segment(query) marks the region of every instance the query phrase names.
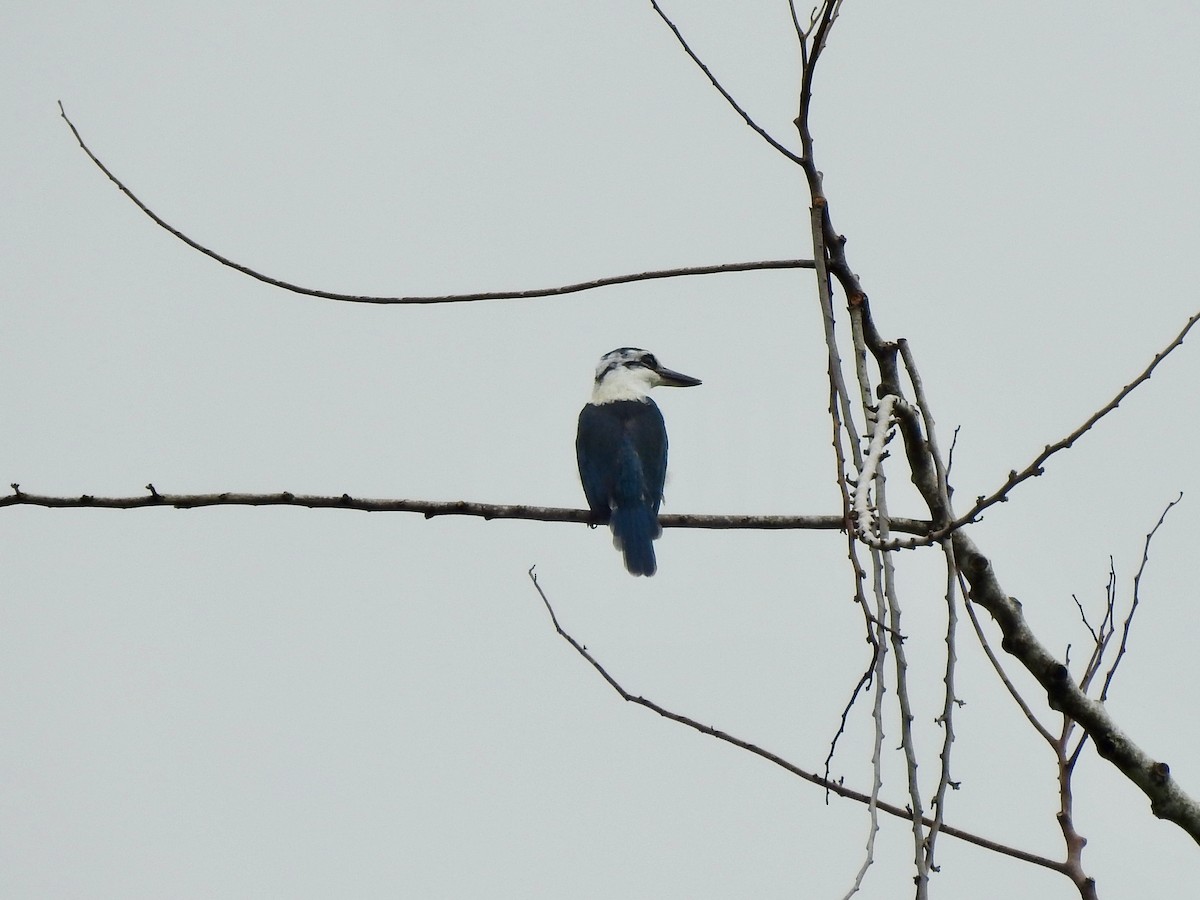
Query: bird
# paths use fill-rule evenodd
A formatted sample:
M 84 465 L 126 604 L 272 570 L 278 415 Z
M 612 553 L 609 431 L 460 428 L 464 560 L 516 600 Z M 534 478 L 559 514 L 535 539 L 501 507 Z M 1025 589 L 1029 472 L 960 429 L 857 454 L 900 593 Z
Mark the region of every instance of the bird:
M 592 396 L 579 414 L 576 444 L 576 454 L 581 483 L 590 509 L 592 526 L 608 522 L 612 531 L 614 546 L 623 553 L 625 566 L 632 575 L 654 576 L 657 568 L 653 542 L 661 533 L 658 517 L 666 474 L 668 443 L 663 416 L 648 394 L 656 386 L 687 387 L 701 385 L 701 380 L 664 368 L 653 354 L 640 348 L 622 347 L 603 355 L 596 366 Z

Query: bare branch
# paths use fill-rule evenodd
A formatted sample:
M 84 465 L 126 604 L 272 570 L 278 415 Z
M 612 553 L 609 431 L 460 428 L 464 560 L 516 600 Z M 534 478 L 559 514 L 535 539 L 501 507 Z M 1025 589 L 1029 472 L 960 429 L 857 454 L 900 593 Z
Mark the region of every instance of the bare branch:
M 221 264 L 266 284 L 297 294 L 336 301 L 371 304 L 434 304 L 497 300 L 528 299 L 569 294 L 626 283 L 686 276 L 775 269 L 812 269 L 814 261 L 799 259 L 750 261 L 650 271 L 606 277 L 547 288 L 429 296 L 389 296 L 355 295 L 309 288 L 269 276 L 225 256 L 200 243 L 165 221 L 133 193 L 89 148 L 59 102 L 60 113 L 84 152 L 118 189 L 155 223 L 188 246 Z
M 1011 490 L 1019 484 L 1043 473 L 1043 464 L 1054 454 L 1069 447 L 1103 418 L 1116 409 L 1123 400 L 1150 377 L 1159 364 L 1182 344 L 1188 333 L 1200 318 L 1200 311 L 1189 318 L 1180 332 L 1163 350 L 1156 354 L 1148 366 L 1131 382 L 1122 388 L 1109 402 L 1094 413 L 1078 428 L 1062 439 L 1045 447 L 1024 470 L 1011 472 L 1007 480 L 992 494 L 979 497 L 973 508 L 946 527 L 932 533 L 929 537 L 931 541 L 936 541 L 950 532 L 976 520 L 982 511 L 999 502 L 1005 502 Z
M 1067 667 L 1060 662 L 1041 644 L 1027 624 L 1020 603 L 1004 592 L 988 560 L 961 529 L 953 534 L 957 563 L 971 585 L 970 599 L 987 609 L 1004 634 L 1002 648 L 1018 659 L 1046 690 L 1049 705 L 1077 722 L 1088 734 L 1100 756 L 1114 765 L 1150 799 L 1152 813 L 1159 818 L 1175 823 L 1200 844 L 1200 804 L 1187 794 L 1171 776 L 1168 764 L 1154 759 L 1121 730 L 1102 702 L 1088 697 L 1073 680 Z
M 924 900 L 928 895 L 929 861 L 925 852 L 926 838 L 922 801 L 917 773 L 918 761 L 912 726 L 914 721 L 907 676 L 908 666 L 901 623 L 901 611 L 895 585 L 894 567 L 892 554 L 871 548 L 872 556 L 878 558 L 876 592 L 885 602 L 896 678 L 896 694 L 900 721 L 901 747 L 904 753 L 910 809 L 914 811 L 912 822 L 916 892 L 916 900 Z M 885 477 L 882 471 L 876 476 L 877 502 L 880 516 L 881 536 L 886 538 L 891 534 L 886 502 Z
M 197 494 L 160 493 L 151 485 L 146 486 L 148 494 L 104 497 L 87 494 L 72 496 L 51 496 L 27 493 L 13 483 L 13 493 L 0 498 L 0 508 L 23 505 L 51 508 L 83 508 L 132 509 L 154 507 L 192 508 L 218 506 L 287 506 L 379 512 L 402 512 L 417 513 L 429 518 L 448 515 L 471 516 L 486 519 L 512 519 L 595 524 L 588 510 L 511 504 L 492 504 L 469 501 L 438 501 L 352 497 L 348 494 L 326 495 L 297 494 L 286 491 L 270 493 L 248 493 L 228 492 Z M 683 514 L 661 514 L 659 523 L 668 528 L 777 530 L 842 530 L 845 524 L 842 515 L 786 516 Z M 911 519 L 893 519 L 892 524 L 895 529 L 920 533 L 928 530 L 930 523 Z
M 1058 764 L 1058 775 L 1060 786 L 1060 809 L 1056 817 L 1064 838 L 1067 852 L 1064 871 L 1080 892 L 1081 900 L 1097 900 L 1096 884 L 1095 879 L 1087 875 L 1082 862 L 1082 854 L 1087 841 L 1074 826 L 1072 776 L 1077 755 L 1070 758 L 1066 757 L 1066 748 L 1069 741 L 1069 734 L 1065 729 L 1062 737 L 1055 745 Z
M 1008 692 L 1032 726 L 1047 743 L 1054 747 L 1057 740 L 1040 721 L 1011 681 L 987 639 L 973 604 L 968 602 L 965 607 L 981 647 L 997 675 Z M 964 596 L 970 593 L 965 585 L 961 585 Z
M 1183 496 L 1181 492 L 1176 499 L 1168 503 L 1155 525 L 1145 537 L 1143 555 L 1133 583 L 1133 594 L 1129 611 L 1123 623 L 1121 640 L 1117 654 L 1106 676 L 1100 695 L 1101 701 L 1106 700 L 1117 669 L 1126 651 L 1133 619 L 1140 602 L 1140 586 L 1142 577 L 1148 563 L 1148 557 L 1151 543 L 1156 533 L 1173 507 L 1181 502 Z
M 801 45 L 803 51 L 807 36 L 805 27 L 801 25 L 798 12 L 796 5 L 796 0 L 788 0 L 789 4 L 789 10 L 797 38 Z M 805 50 L 802 57 L 806 58 L 807 54 Z
M 801 135 L 803 150 L 802 156 L 808 161 L 811 157 L 812 140 L 809 125 L 812 97 L 812 88 L 816 65 L 827 42 L 830 31 L 840 11 L 841 0 L 824 0 L 818 9 L 814 11 L 810 26 L 802 34 L 801 41 L 804 58 L 804 69 L 802 77 L 799 112 L 795 123 Z M 812 34 L 812 46 L 808 47 L 807 40 Z M 793 20 L 799 28 L 793 8 Z
M 566 641 L 609 685 L 624 700 L 650 710 L 665 718 L 737 747 L 770 762 L 796 776 L 840 796 L 864 804 L 870 802 L 870 796 L 800 768 L 775 754 L 723 731 L 672 711 L 645 697 L 635 695 L 626 690 L 584 646 L 561 627 L 554 610 L 536 575 L 534 566 L 527 573 L 547 610 L 556 633 Z M 1063 872 L 1063 864 L 1042 856 L 1001 844 L 962 829 L 944 825 L 940 831 L 945 834 L 1001 854 L 1059 872 Z M 876 805 L 878 809 L 902 820 L 911 821 L 913 816 L 911 810 L 879 800 Z M 923 823 L 930 826 L 933 820 L 926 818 Z
M 1110 568 L 1106 588 L 1105 611 L 1098 628 L 1093 630 L 1085 615 L 1084 623 L 1093 636 L 1093 648 L 1079 681 L 1080 689 L 1086 693 L 1099 670 L 1111 638 L 1115 630 L 1114 619 L 1117 596 L 1117 581 L 1114 558 L 1109 556 Z M 1082 613 L 1082 605 L 1076 600 L 1077 605 Z M 1071 664 L 1068 657 L 1066 664 Z
M 1091 624 L 1083 607 L 1077 596 L 1073 593 L 1071 596 L 1080 614 L 1082 622 L 1088 630 L 1094 641 L 1098 646 L 1101 642 L 1099 634 Z
M 885 690 L 885 664 L 886 644 L 883 633 L 884 627 L 880 621 L 873 625 L 879 632 L 878 637 L 871 629 L 872 622 L 868 624 L 868 637 L 874 648 L 872 666 L 874 678 L 873 688 L 872 720 L 874 727 L 871 761 L 871 788 L 867 804 L 868 814 L 868 833 L 863 861 L 850 888 L 845 895 L 846 900 L 860 890 L 869 869 L 874 864 L 876 840 L 880 828 L 878 814 L 880 793 L 882 788 L 883 742 L 884 738 L 883 705 Z M 827 759 L 825 777 L 829 777 L 829 763 Z M 857 550 L 856 544 L 851 540 L 851 548 Z
M 878 684 L 876 676 L 882 673 L 877 671 L 877 666 L 883 645 L 879 639 L 870 640 L 873 649 L 870 664 L 858 680 L 851 694 L 840 715 L 839 726 L 830 742 L 829 751 L 825 759 L 824 777 L 827 781 L 830 777 L 832 761 L 836 753 L 836 748 L 841 737 L 845 732 L 850 714 L 860 694 L 864 688 L 870 687 L 873 683 Z
M 670 29 L 682 48 L 729 104 L 754 131 L 776 150 L 793 162 L 797 163 L 801 162 L 801 158 L 769 134 L 765 129 L 758 125 L 723 86 L 719 82 L 709 69 L 700 59 L 688 44 L 675 24 L 663 11 L 656 0 L 651 0 L 652 8 Z
M 958 783 L 951 779 L 951 754 L 955 736 L 953 713 L 958 701 L 955 683 L 955 672 L 957 660 L 956 640 L 958 619 L 957 615 L 958 585 L 959 573 L 954 559 L 953 548 L 950 542 L 943 542 L 947 581 L 945 598 L 947 607 L 946 654 L 943 681 L 945 687 L 942 712 L 939 720 L 944 732 L 940 758 L 939 779 L 932 805 L 935 811 L 934 824 L 930 829 L 925 845 L 926 861 L 929 869 L 936 871 L 935 858 L 935 844 L 944 821 L 945 801 L 947 788 L 957 789 Z

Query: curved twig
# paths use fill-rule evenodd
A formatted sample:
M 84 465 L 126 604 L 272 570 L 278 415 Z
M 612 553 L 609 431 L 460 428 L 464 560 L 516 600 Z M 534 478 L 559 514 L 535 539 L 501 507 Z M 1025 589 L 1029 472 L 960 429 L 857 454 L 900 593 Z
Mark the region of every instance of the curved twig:
M 164 220 L 132 192 L 87 146 L 76 127 L 67 116 L 60 100 L 60 114 L 84 152 L 119 190 L 155 223 L 188 246 L 221 264 L 266 284 L 298 294 L 337 301 L 370 304 L 434 304 L 497 300 L 526 299 L 570 294 L 624 283 L 696 275 L 704 275 L 770 269 L 809 269 L 814 267 L 813 260 L 783 259 L 739 262 L 659 270 L 612 276 L 547 288 L 429 296 L 389 296 L 355 295 L 310 288 L 272 277 L 233 260 L 198 242 Z

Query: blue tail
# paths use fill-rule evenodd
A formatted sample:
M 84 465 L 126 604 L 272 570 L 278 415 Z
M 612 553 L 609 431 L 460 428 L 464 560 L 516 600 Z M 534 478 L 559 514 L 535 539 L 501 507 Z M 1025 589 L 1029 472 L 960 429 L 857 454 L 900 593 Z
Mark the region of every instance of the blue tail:
M 662 532 L 653 509 L 641 504 L 616 507 L 612 510 L 610 522 L 615 546 L 623 552 L 626 567 L 630 574 L 652 576 L 656 571 L 656 560 L 652 541 Z

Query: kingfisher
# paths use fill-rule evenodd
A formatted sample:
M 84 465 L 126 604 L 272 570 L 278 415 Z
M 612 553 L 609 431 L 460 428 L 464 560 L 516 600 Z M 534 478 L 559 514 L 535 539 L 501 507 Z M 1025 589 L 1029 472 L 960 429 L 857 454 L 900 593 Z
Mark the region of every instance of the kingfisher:
M 626 569 L 633 575 L 653 576 L 657 569 L 653 543 L 662 533 L 658 520 L 666 473 L 668 443 L 663 416 L 648 394 L 656 386 L 688 387 L 702 384 L 701 380 L 664 368 L 652 353 L 637 348 L 623 347 L 604 354 L 596 367 L 592 397 L 579 414 L 576 446 L 579 474 L 594 524 L 609 522 L 615 547 L 623 552 Z

